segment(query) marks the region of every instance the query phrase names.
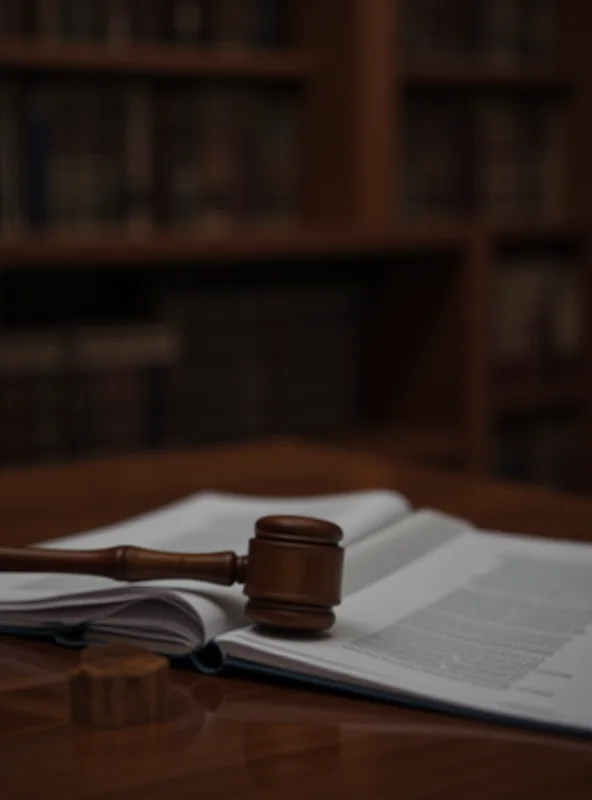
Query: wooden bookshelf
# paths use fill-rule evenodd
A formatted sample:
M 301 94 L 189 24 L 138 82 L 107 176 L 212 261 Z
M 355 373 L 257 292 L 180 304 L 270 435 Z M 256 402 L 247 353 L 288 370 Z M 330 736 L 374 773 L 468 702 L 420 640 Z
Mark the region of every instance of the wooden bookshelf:
M 577 376 L 567 377 L 555 381 L 533 380 L 523 381 L 515 385 L 505 383 L 500 381 L 495 395 L 494 402 L 496 412 L 504 415 L 534 411 L 554 410 L 576 406 L 581 402 L 582 392 L 581 380 Z
M 46 42 L 12 37 L 0 41 L 0 76 L 27 83 L 113 78 L 160 87 L 208 81 L 297 93 L 301 106 L 297 217 L 280 228 L 240 221 L 211 236 L 161 223 L 133 236 L 122 230 L 83 234 L 42 230 L 0 234 L 0 298 L 13 298 L 14 285 L 30 279 L 31 295 L 55 273 L 77 285 L 88 268 L 117 284 L 119 274 L 132 271 L 140 293 L 145 282 L 156 285 L 156 275 L 180 268 L 187 273 L 187 286 L 199 291 L 203 267 L 225 264 L 251 269 L 265 265 L 266 275 L 285 275 L 296 265 L 300 275 L 357 275 L 366 293 L 363 363 L 364 415 L 338 437 L 345 444 L 391 456 L 447 465 L 484 474 L 493 472 L 499 424 L 509 415 L 528 417 L 571 407 L 578 422 L 580 457 L 577 489 L 592 487 L 592 326 L 588 323 L 592 283 L 589 143 L 592 135 L 592 86 L 588 36 L 592 11 L 576 0 L 556 0 L 558 41 L 554 57 L 490 60 L 479 51 L 437 57 L 437 46 L 415 57 L 403 44 L 409 10 L 420 7 L 411 0 L 294 0 L 288 3 L 290 34 L 285 45 L 270 47 L 209 47 L 163 43 Z M 497 216 L 483 201 L 488 151 L 475 133 L 483 123 L 476 117 L 464 142 L 462 182 L 447 172 L 448 190 L 468 183 L 461 201 L 447 204 L 439 197 L 419 209 L 407 207 L 412 159 L 408 151 L 409 99 L 422 96 L 436 103 L 450 99 L 476 107 L 490 96 L 557 103 L 565 112 L 563 200 L 549 209 L 535 208 Z M 581 279 L 580 298 L 585 316 L 582 348 L 574 371 L 545 381 L 526 380 L 509 389 L 496 380 L 492 338 L 492 293 L 502 254 L 566 255 Z M 454 161 L 437 148 L 422 161 L 443 170 Z M 447 139 L 436 130 L 434 149 Z
M 440 64 L 420 64 L 406 63 L 399 68 L 399 79 L 408 87 L 454 88 L 495 88 L 507 90 L 538 90 L 568 92 L 574 87 L 567 75 L 562 75 L 555 70 L 542 67 L 523 67 L 519 69 L 508 67 L 491 67 L 478 65 Z
M 584 239 L 586 235 L 584 226 L 580 220 L 566 218 L 564 222 L 548 221 L 514 222 L 499 224 L 484 223 L 483 228 L 483 234 L 489 240 L 498 244 L 518 244 L 522 242 L 543 243 L 562 242 L 567 244 L 574 243 Z
M 371 451 L 389 460 L 403 460 L 415 463 L 432 463 L 442 467 L 461 468 L 466 463 L 467 455 L 466 442 L 458 430 L 418 429 L 392 428 L 388 426 L 381 428 L 363 428 L 327 438 L 328 443 L 359 451 Z
M 180 232 L 163 232 L 148 236 L 112 234 L 108 232 L 101 236 L 76 233 L 71 234 L 23 235 L 0 238 L 0 262 L 5 268 L 16 269 L 67 267 L 71 269 L 82 268 L 91 263 L 95 268 L 148 267 L 158 269 L 170 262 L 198 266 L 201 261 L 214 262 L 218 261 L 265 260 L 288 257 L 307 258 L 345 256 L 365 256 L 459 250 L 469 234 L 465 226 L 431 226 L 407 227 L 399 231 L 392 230 L 381 237 L 356 229 L 331 228 L 271 229 L 244 226 L 225 233 L 206 235 L 193 235 Z
M 590 440 L 592 405 L 586 377 L 590 375 L 592 352 L 588 319 L 590 311 L 590 282 L 588 196 L 590 183 L 586 139 L 590 134 L 589 60 L 582 32 L 590 23 L 590 14 L 577 2 L 554 3 L 555 20 L 550 28 L 556 35 L 552 50 L 529 61 L 504 50 L 513 39 L 513 31 L 501 36 L 501 51 L 487 55 L 474 48 L 469 52 L 444 53 L 439 59 L 437 42 L 427 45 L 425 35 L 439 36 L 436 27 L 421 33 L 423 51 L 415 55 L 400 48 L 394 50 L 395 118 L 399 170 L 392 200 L 397 221 L 406 218 L 400 176 L 409 171 L 402 135 L 409 98 L 426 97 L 425 107 L 443 100 L 463 105 L 472 115 L 489 97 L 523 103 L 547 103 L 566 115 L 562 144 L 554 144 L 556 152 L 565 158 L 562 202 L 549 213 L 506 214 L 504 219 L 497 219 L 479 206 L 479 179 L 474 183 L 463 208 L 421 215 L 426 222 L 443 215 L 468 228 L 465 309 L 470 340 L 466 344 L 466 399 L 467 461 L 473 470 L 489 475 L 497 468 L 494 455 L 501 445 L 500 438 L 506 419 L 517 419 L 516 425 L 538 424 L 542 420 L 572 420 L 576 431 L 572 445 L 576 477 L 570 484 L 571 489 L 585 489 L 590 486 Z M 546 379 L 505 382 L 497 377 L 492 353 L 494 322 L 491 298 L 498 270 L 523 259 L 525 264 L 540 261 L 543 272 L 554 259 L 564 259 L 578 282 L 579 313 L 583 318 L 577 362 L 570 370 L 560 369 Z M 484 169 L 486 152 L 474 134 L 463 141 L 472 182 Z M 396 3 L 399 33 L 405 29 L 404 14 L 420 7 L 401 0 Z M 559 309 L 559 295 L 546 300 L 550 309 Z M 501 137 L 510 135 L 505 121 L 499 123 Z M 565 329 L 567 310 L 555 314 Z M 443 21 L 440 32 L 444 36 L 452 34 Z M 500 173 L 499 181 L 508 181 L 508 171 Z M 439 162 L 447 161 L 443 150 Z
M 130 45 L 120 44 L 109 45 L 90 43 L 23 43 L 0 38 L 0 69 L 24 73 L 44 72 L 74 74 L 80 73 L 158 76 L 182 78 L 229 78 L 254 79 L 266 81 L 299 82 L 308 79 L 314 70 L 310 61 L 304 53 L 284 51 L 259 52 L 255 50 L 207 49 L 202 51 L 185 46 L 141 44 Z
M 106 235 L 99 237 L 84 235 L 53 235 L 17 238 L 0 242 L 0 261 L 12 269 L 22 269 L 44 267 L 51 268 L 57 265 L 74 269 L 84 267 L 90 263 L 95 267 L 108 268 L 113 267 L 160 268 L 168 263 L 199 265 L 200 261 L 218 261 L 265 260 L 291 255 L 299 257 L 331 255 L 336 253 L 359 252 L 363 253 L 379 250 L 380 246 L 376 242 L 355 233 L 339 230 L 318 232 L 302 230 L 273 231 L 269 232 L 244 228 L 227 234 L 194 236 L 181 233 L 159 233 L 149 237 Z

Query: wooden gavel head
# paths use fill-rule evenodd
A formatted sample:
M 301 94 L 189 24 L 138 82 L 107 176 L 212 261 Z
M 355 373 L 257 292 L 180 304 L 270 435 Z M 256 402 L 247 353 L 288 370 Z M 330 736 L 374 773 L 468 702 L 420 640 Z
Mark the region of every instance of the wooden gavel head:
M 344 556 L 340 544 L 343 535 L 340 527 L 328 521 L 298 516 L 269 516 L 258 520 L 255 526 L 255 536 L 249 541 L 249 550 L 244 566 L 239 565 L 239 569 L 244 569 L 244 591 L 248 598 L 246 612 L 253 621 L 264 626 L 288 631 L 319 632 L 329 629 L 335 622 L 333 607 L 340 604 Z
M 249 540 L 248 556 L 238 556 L 232 552 L 189 554 L 156 551 L 129 545 L 91 551 L 42 548 L 0 548 L 0 571 L 91 574 L 128 582 L 153 580 L 190 579 L 228 586 L 238 582 L 244 584 L 244 592 L 248 599 L 246 613 L 255 623 L 286 632 L 321 632 L 331 627 L 336 619 L 332 608 L 340 603 L 344 553 L 340 545 L 343 535 L 340 527 L 330 522 L 302 516 L 266 516 L 255 523 L 255 536 Z

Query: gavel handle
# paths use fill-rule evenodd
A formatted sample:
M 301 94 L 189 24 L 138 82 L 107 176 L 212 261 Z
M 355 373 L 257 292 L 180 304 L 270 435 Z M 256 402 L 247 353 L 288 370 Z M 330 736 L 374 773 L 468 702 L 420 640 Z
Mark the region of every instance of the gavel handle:
M 87 574 L 128 582 L 167 579 L 190 579 L 228 586 L 236 582 L 243 583 L 245 579 L 246 557 L 239 557 L 231 551 L 203 554 L 187 554 L 171 553 L 124 545 L 100 550 L 69 550 L 37 548 L 0 548 L 0 572 L 29 572 Z

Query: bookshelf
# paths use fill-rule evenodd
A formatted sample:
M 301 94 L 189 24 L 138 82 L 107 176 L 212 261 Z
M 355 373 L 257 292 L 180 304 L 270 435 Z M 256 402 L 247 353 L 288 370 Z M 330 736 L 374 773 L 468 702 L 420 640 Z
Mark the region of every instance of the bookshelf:
M 589 359 L 586 329 L 589 306 L 586 220 L 581 216 L 585 191 L 580 171 L 588 156 L 579 129 L 588 112 L 582 90 L 586 82 L 585 45 L 577 29 L 588 24 L 582 3 L 545 0 L 500 0 L 477 4 L 432 0 L 416 3 L 399 0 L 397 7 L 403 33 L 397 55 L 396 110 L 399 129 L 398 150 L 402 172 L 393 201 L 396 219 L 408 218 L 464 220 L 471 233 L 468 249 L 470 268 L 471 336 L 468 393 L 469 461 L 475 471 L 513 480 L 547 483 L 560 488 L 585 489 L 589 488 L 589 400 L 585 386 Z
M 304 81 L 312 75 L 311 65 L 304 54 L 296 52 L 205 52 L 176 48 L 164 45 L 139 44 L 109 48 L 104 45 L 92 43 L 45 43 L 9 41 L 4 43 L 0 55 L 0 68 L 14 72 L 31 73 L 38 71 L 66 74 L 83 72 L 88 73 L 182 77 L 207 77 L 228 78 L 236 77 L 275 81 Z
M 592 123 L 586 32 L 591 16 L 577 0 L 483 0 L 240 0 L 102 1 L 116 20 L 100 14 L 101 0 L 81 0 L 68 33 L 60 29 L 58 0 L 0 0 L 0 107 L 12 90 L 21 126 L 28 92 L 69 87 L 125 87 L 137 108 L 123 164 L 130 206 L 99 226 L 77 215 L 61 195 L 46 204 L 44 224 L 30 224 L 22 197 L 17 201 L 22 219 L 8 223 L 10 169 L 0 162 L 0 324 L 6 340 L 37 329 L 36 312 L 52 334 L 71 339 L 87 311 L 95 324 L 166 325 L 168 333 L 148 331 L 162 365 L 206 331 L 193 317 L 211 321 L 224 288 L 245 289 L 250 279 L 280 307 L 290 292 L 302 295 L 301 319 L 285 311 L 294 328 L 284 347 L 301 363 L 293 394 L 310 413 L 308 419 L 278 409 L 290 393 L 284 372 L 251 365 L 254 375 L 266 374 L 267 395 L 256 398 L 242 384 L 251 411 L 233 411 L 228 436 L 298 433 L 397 456 L 511 478 L 588 488 L 592 483 L 592 336 L 586 327 L 590 295 L 588 145 Z M 229 129 L 251 122 L 255 126 L 237 164 L 252 171 L 229 179 L 215 130 L 201 165 L 181 133 L 196 87 L 227 87 L 237 99 Z M 578 291 L 548 276 L 558 343 L 551 345 L 548 319 L 544 352 L 534 354 L 525 319 L 541 311 L 513 308 L 514 333 L 499 323 L 510 314 L 511 279 L 504 290 L 499 276 L 517 270 L 552 273 L 557 276 L 568 271 L 578 279 Z M 573 428 L 567 475 L 512 467 L 512 447 L 525 453 L 537 435 L 524 431 L 548 417 L 562 432 L 546 431 L 534 448 L 545 463 L 553 461 L 552 439 L 562 439 L 560 462 L 568 460 L 567 427 Z M 306 316 L 306 304 L 332 286 L 349 311 L 334 317 L 332 334 L 320 318 Z M 260 122 L 244 98 L 271 97 L 268 110 L 289 97 L 297 121 Z M 237 300 L 236 342 L 251 340 L 256 319 L 274 316 L 253 296 L 248 310 Z M 332 388 L 320 378 L 349 346 L 356 374 L 335 373 Z M 96 167 L 58 185 L 103 186 Z M 193 349 L 206 386 L 217 353 Z M 186 183 L 186 174 L 206 175 L 211 165 L 210 194 Z M 159 446 L 195 445 L 204 430 L 190 438 L 177 431 Z M 222 393 L 237 394 L 228 372 L 210 378 Z M 332 419 L 324 406 L 336 392 L 345 398 Z M 522 364 L 498 364 L 500 352 L 519 362 L 511 347 L 522 347 Z M 183 394 L 180 368 L 172 368 L 172 395 Z M 297 349 L 317 329 L 318 347 Z M 137 32 L 131 23 L 140 6 L 145 12 Z M 522 284 L 525 298 L 544 291 Z M 317 399 L 302 387 L 317 380 Z M 193 313 L 179 298 L 196 296 Z M 301 366 L 318 356 L 317 373 Z M 50 218 L 61 202 L 66 220 Z M 42 305 L 49 294 L 56 304 L 53 313 Z M 201 409 L 198 387 L 187 391 Z M 128 298 L 130 313 L 120 310 L 120 297 Z M 86 283 L 97 295 L 91 302 L 83 290 Z M 200 294 L 210 297 L 210 309 L 199 304 Z M 126 447 L 143 445 L 129 434 Z M 8 135 L 6 126 L 0 132 L 5 152 Z M 62 299 L 70 288 L 79 301 Z M 560 347 L 567 363 L 556 364 Z M 173 402 L 168 413 L 183 414 Z M 87 452 L 74 448 L 67 457 Z
M 489 88 L 523 90 L 534 89 L 554 90 L 563 92 L 570 91 L 571 85 L 569 78 L 557 70 L 538 66 L 528 66 L 521 68 L 518 74 L 515 69 L 504 67 L 491 67 L 478 65 L 470 70 L 463 66 L 446 64 L 440 67 L 433 65 L 415 64 L 411 63 L 401 65 L 400 79 L 406 86 L 413 87 L 458 88 Z

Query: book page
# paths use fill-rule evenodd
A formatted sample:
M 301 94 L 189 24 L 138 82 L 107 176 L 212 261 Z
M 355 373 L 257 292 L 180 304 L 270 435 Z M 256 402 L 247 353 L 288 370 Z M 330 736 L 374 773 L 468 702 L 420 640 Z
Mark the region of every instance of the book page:
M 266 636 L 249 628 L 226 635 L 220 641 L 221 650 L 234 657 L 352 685 L 432 705 L 546 724 L 592 729 L 592 674 L 589 667 L 592 654 L 592 546 L 583 544 L 553 542 L 499 534 L 478 533 L 467 528 L 460 535 L 397 572 L 348 597 L 337 611 L 338 620 L 333 631 L 326 637 L 298 641 Z
M 357 541 L 346 550 L 342 588 L 342 596 L 346 597 L 406 567 L 412 562 L 461 535 L 469 526 L 465 521 L 430 509 L 423 509 L 410 513 L 402 519 L 386 527 L 369 537 Z
M 362 540 L 373 532 L 407 513 L 410 506 L 402 496 L 390 491 L 376 490 L 306 498 L 260 498 L 213 492 L 202 493 L 116 525 L 46 543 L 45 547 L 71 549 L 99 549 L 125 544 L 172 552 L 213 552 L 232 549 L 240 555 L 246 553 L 258 518 L 270 514 L 302 514 L 332 520 L 343 528 L 345 545 Z M 85 614 L 80 607 L 86 605 L 95 618 L 110 616 L 111 624 L 115 624 L 116 618 L 107 603 L 138 601 L 138 590 L 150 589 L 161 597 L 172 592 L 201 616 L 207 638 L 246 622 L 243 611 L 245 600 L 241 587 L 216 587 L 202 582 L 182 580 L 148 581 L 131 584 L 88 575 L 6 573 L 0 575 L 0 626 L 5 615 L 26 612 L 29 620 L 34 612 L 42 610 L 53 620 L 60 618 L 57 611 L 69 609 L 70 616 L 78 622 Z M 124 625 L 121 613 L 116 624 Z

